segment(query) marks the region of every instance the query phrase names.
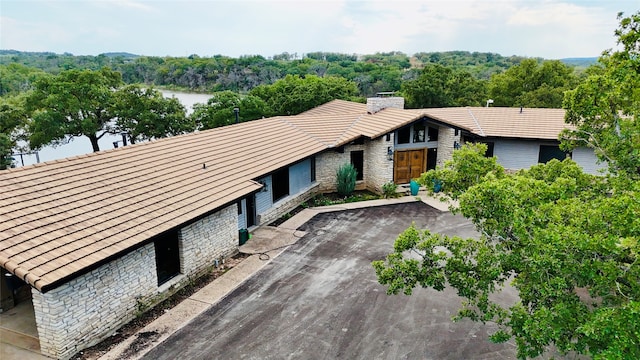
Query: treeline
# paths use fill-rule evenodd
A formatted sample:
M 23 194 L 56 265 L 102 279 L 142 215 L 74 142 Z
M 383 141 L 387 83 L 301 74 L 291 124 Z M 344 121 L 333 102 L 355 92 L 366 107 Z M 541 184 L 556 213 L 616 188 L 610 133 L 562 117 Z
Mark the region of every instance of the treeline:
M 258 55 L 251 55 L 235 58 L 219 55 L 204 57 L 193 55 L 186 57 L 163 57 L 141 56 L 125 53 L 109 53 L 96 56 L 75 56 L 69 53 L 59 54 L 44 52 L 22 52 L 10 50 L 0 50 L 0 65 L 20 64 L 54 74 L 64 70 L 75 69 L 97 70 L 108 67 L 121 73 L 123 81 L 128 84 L 142 84 L 208 93 L 227 90 L 245 93 L 259 85 L 270 84 L 289 75 L 315 75 L 320 77 L 337 76 L 355 82 L 362 97 L 371 96 L 384 91 L 400 91 L 403 81 L 418 79 L 424 66 L 435 64 L 466 72 L 479 80 L 488 80 L 493 76 L 521 63 L 526 58 L 515 56 L 505 57 L 498 54 L 459 51 L 445 52 L 421 53 L 410 56 L 400 52 L 378 53 L 371 55 L 344 54 L 328 52 L 315 52 L 302 55 L 284 53 L 268 58 Z M 536 58 L 536 62 L 542 63 L 544 59 Z

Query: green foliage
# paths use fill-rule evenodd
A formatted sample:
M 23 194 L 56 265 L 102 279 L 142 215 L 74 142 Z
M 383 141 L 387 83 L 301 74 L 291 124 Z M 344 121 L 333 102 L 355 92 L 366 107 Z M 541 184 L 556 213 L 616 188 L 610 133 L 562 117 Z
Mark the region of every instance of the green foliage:
M 337 171 L 336 178 L 337 176 L 337 191 L 339 195 L 346 196 L 350 196 L 354 192 L 356 183 L 357 174 L 356 170 L 352 163 L 348 163 L 341 166 Z
M 24 127 L 26 126 L 28 118 L 24 108 L 24 96 L 19 95 L 11 97 L 8 96 L 0 97 L 0 171 L 12 166 L 12 156 L 13 150 L 16 146 L 18 140 L 24 139 Z
M 234 108 L 238 108 L 238 122 L 244 122 L 271 116 L 271 112 L 268 106 L 263 100 L 256 96 L 248 95 L 242 95 L 229 91 L 217 92 L 208 100 L 207 104 L 195 104 L 191 117 L 200 129 L 209 129 L 229 125 L 236 122 Z
M 485 100 L 485 90 L 484 85 L 481 81 L 474 78 L 469 73 L 435 64 L 429 64 L 423 68 L 421 75 L 417 79 L 406 81 L 402 83 L 401 90 L 406 102 L 408 108 L 427 108 L 457 106 L 478 106 Z
M 339 77 L 329 77 L 321 78 L 317 76 L 311 75 L 303 77 L 291 75 L 287 75 L 285 78 L 277 81 L 271 85 L 261 85 L 252 90 L 249 94 L 261 98 L 276 115 L 295 115 L 335 99 L 352 100 L 357 96 L 358 91 L 355 83 Z
M 620 17 L 620 27 L 616 32 L 619 44 L 623 46 L 624 50 L 615 52 L 605 51 L 599 60 L 600 66 L 590 69 L 589 76 L 584 83 L 566 94 L 564 105 L 566 109 L 566 122 L 575 126 L 575 129 L 567 130 L 562 134 L 565 150 L 580 146 L 587 146 L 593 148 L 600 160 L 607 162 L 612 173 L 624 173 L 635 178 L 640 178 L 640 23 L 640 12 L 628 17 Z
M 384 198 L 393 198 L 398 197 L 397 188 L 397 184 L 396 184 L 392 181 L 383 184 L 382 189 Z
M 77 136 L 86 136 L 90 139 L 94 152 L 99 150 L 98 139 L 112 129 L 114 97 L 115 90 L 121 85 L 121 78 L 120 73 L 104 68 L 98 71 L 86 70 L 71 70 L 63 71 L 59 75 L 39 78 L 34 84 L 34 89 L 27 100 L 27 109 L 32 115 L 32 120 L 29 126 L 29 140 L 31 148 L 38 149 L 45 145 L 62 143 L 68 139 Z
M 115 120 L 114 132 L 127 132 L 132 143 L 147 140 L 160 138 L 194 131 L 196 127 L 195 123 L 186 117 L 186 110 L 177 98 L 165 98 L 162 93 L 152 88 L 143 88 L 138 85 L 129 85 L 115 91 L 113 113 Z
M 494 99 L 494 106 L 519 106 L 541 108 L 558 108 L 562 106 L 564 92 L 578 85 L 578 78 L 573 69 L 557 60 L 540 62 L 534 59 L 525 59 L 519 64 L 509 68 L 503 73 L 493 75 L 488 85 L 488 97 Z
M 19 64 L 12 63 L 7 65 L 0 65 L 0 96 L 14 95 L 28 91 L 32 88 L 32 83 L 39 77 L 46 74 L 42 71 L 36 68 L 32 68 Z
M 487 146 L 486 144 L 479 143 L 475 144 L 464 144 L 461 149 L 455 150 L 453 153 L 452 160 L 445 162 L 444 166 L 424 173 L 416 181 L 425 187 L 427 191 L 432 192 L 436 181 L 440 182 L 442 194 L 456 199 L 470 187 L 483 181 L 488 177 L 500 178 L 504 177 L 504 168 L 498 164 L 496 158 L 492 157 L 485 157 Z

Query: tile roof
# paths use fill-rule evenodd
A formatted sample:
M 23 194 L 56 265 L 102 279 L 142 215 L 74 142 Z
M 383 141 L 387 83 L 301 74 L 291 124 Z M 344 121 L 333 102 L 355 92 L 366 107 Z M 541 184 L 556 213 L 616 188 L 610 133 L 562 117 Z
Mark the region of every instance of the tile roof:
M 119 148 L 0 172 L 0 265 L 42 291 L 46 291 L 82 272 L 131 250 L 155 236 L 217 209 L 261 188 L 254 180 L 280 168 L 328 149 L 346 144 L 362 136 L 376 138 L 426 116 L 446 124 L 484 136 L 502 136 L 556 138 L 562 122 L 564 111 L 547 109 L 526 109 L 519 115 L 519 109 L 485 108 L 459 108 L 411 110 L 385 109 L 374 114 L 367 113 L 365 104 L 336 100 L 296 116 L 268 118 Z

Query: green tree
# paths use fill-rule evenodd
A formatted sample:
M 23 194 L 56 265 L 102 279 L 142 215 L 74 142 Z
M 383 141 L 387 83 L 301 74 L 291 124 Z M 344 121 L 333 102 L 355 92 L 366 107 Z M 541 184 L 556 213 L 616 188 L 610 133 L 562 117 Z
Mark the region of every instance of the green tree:
M 495 106 L 517 106 L 551 108 L 561 108 L 563 100 L 564 92 L 575 87 L 578 83 L 579 79 L 571 67 L 556 60 L 544 61 L 541 65 L 537 59 L 525 59 L 519 64 L 511 67 L 502 73 L 493 75 L 488 85 L 488 96 L 493 99 Z
M 129 136 L 132 143 L 156 138 L 160 138 L 196 131 L 196 123 L 186 116 L 186 110 L 177 98 L 164 98 L 162 93 L 152 88 L 144 88 L 138 85 L 128 85 L 115 92 L 113 114 L 116 119 L 113 128 L 113 132 L 126 132 Z
M 343 78 L 330 76 L 322 78 L 314 75 L 302 76 L 287 75 L 286 77 L 277 81 L 271 85 L 261 85 L 251 90 L 249 94 L 261 98 L 269 107 L 275 115 L 295 115 L 335 99 L 352 100 L 357 97 L 358 91 L 356 84 Z
M 441 290 L 450 285 L 465 300 L 456 317 L 498 324 L 498 330 L 490 336 L 492 341 L 502 342 L 515 338 L 518 358 L 537 357 L 553 345 L 561 353 L 583 354 L 599 359 L 640 359 L 640 231 L 640 178 L 637 172 L 637 123 L 640 19 L 640 13 L 622 19 L 616 35 L 625 49 L 619 52 L 605 52 L 601 59 L 603 68 L 583 86 L 567 95 L 567 121 L 577 120 L 577 136 L 589 132 L 588 139 L 571 139 L 570 145 L 598 145 L 609 161 L 612 171 L 608 176 L 587 175 L 571 159 L 551 161 L 508 175 L 494 162 L 485 159 L 483 146 L 465 147 L 442 169 L 430 170 L 419 179 L 424 185 L 434 179 L 442 179 L 444 196 L 456 199 L 458 205 L 453 209 L 472 221 L 481 235 L 477 240 L 445 236 L 411 227 L 401 234 L 394 243 L 394 251 L 384 259 L 373 263 L 379 282 L 387 286 L 389 294 L 411 294 L 416 285 Z M 518 291 L 519 301 L 513 304 L 498 303 L 494 295 L 506 286 L 513 286 Z M 607 143 L 610 136 L 624 145 Z M 632 151 L 622 152 L 618 146 Z
M 562 136 L 566 141 L 566 150 L 580 145 L 594 148 L 599 158 L 609 164 L 612 172 L 623 172 L 635 178 L 640 177 L 640 12 L 628 17 L 619 16 L 621 24 L 616 34 L 624 50 L 614 52 L 610 50 L 604 52 L 599 61 L 599 66 L 590 69 L 590 76 L 574 90 L 568 92 L 565 100 L 566 122 L 575 126 L 575 129 L 566 130 Z
M 3 170 L 12 165 L 12 154 L 17 145 L 17 141 L 23 139 L 24 135 L 24 128 L 27 122 L 27 115 L 24 106 L 24 96 L 18 95 L 13 97 L 0 97 L 0 170 Z
M 31 114 L 31 121 L 29 125 L 29 140 L 31 148 L 38 149 L 46 145 L 63 143 L 73 137 L 82 136 L 88 137 L 94 151 L 99 151 L 98 140 L 108 132 L 113 132 L 113 109 L 115 91 L 121 84 L 121 73 L 104 68 L 98 71 L 86 70 L 71 70 L 63 71 L 59 75 L 40 78 L 34 84 L 34 90 L 27 100 L 27 106 Z
M 427 64 L 418 78 L 414 80 L 405 81 L 401 87 L 402 94 L 405 98 L 406 102 L 408 108 L 426 108 L 460 106 L 479 106 L 485 97 L 485 93 L 484 84 L 466 72 L 461 70 L 454 70 L 451 68 L 436 64 Z
M 251 95 L 241 95 L 231 91 L 223 91 L 215 94 L 208 100 L 207 104 L 194 104 L 194 111 L 191 115 L 193 122 L 197 124 L 200 129 L 209 129 L 229 125 L 236 122 L 235 113 L 234 109 L 238 109 L 238 122 L 242 122 L 254 120 L 264 117 L 268 117 L 272 114 L 267 104 L 261 98 Z

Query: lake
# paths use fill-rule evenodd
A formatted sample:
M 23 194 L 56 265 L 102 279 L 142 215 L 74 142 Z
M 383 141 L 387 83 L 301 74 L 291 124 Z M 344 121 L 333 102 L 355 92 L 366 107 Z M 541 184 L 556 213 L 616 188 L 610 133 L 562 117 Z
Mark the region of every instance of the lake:
M 60 159 L 68 157 L 86 154 L 92 152 L 91 144 L 88 138 L 84 137 L 77 137 L 66 144 L 55 147 L 49 146 L 42 148 L 38 153 L 39 161 L 42 162 Z M 176 97 L 185 107 L 189 116 L 193 111 L 193 105 L 197 103 L 206 103 L 212 95 L 180 92 L 164 90 L 160 90 L 165 98 Z M 106 134 L 99 141 L 100 150 L 106 150 L 114 148 L 114 142 L 118 142 L 119 146 L 122 146 L 122 137 L 118 135 Z M 29 165 L 36 163 L 37 159 L 36 155 L 30 154 L 31 155 L 15 156 L 15 164 L 17 167 Z

